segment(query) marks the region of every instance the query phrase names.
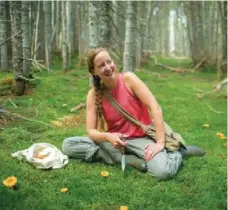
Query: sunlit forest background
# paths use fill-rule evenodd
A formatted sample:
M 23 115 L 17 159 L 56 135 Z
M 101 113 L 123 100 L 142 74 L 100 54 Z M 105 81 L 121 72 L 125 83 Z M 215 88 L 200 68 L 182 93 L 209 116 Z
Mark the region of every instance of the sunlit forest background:
M 226 79 L 227 69 L 227 1 L 112 1 L 1 1 L 0 4 L 0 64 L 1 62 L 0 71 L 12 71 L 14 74 L 14 91 L 18 94 L 24 94 L 27 84 L 33 77 L 33 69 L 39 69 L 43 68 L 50 71 L 56 57 L 62 61 L 62 70 L 69 70 L 72 64 L 71 59 L 76 56 L 78 59 L 78 64 L 82 66 L 86 64 L 86 57 L 88 49 L 101 46 L 109 49 L 118 65 L 120 71 L 134 71 L 138 68 L 147 63 L 149 57 L 153 57 L 157 61 L 155 56 L 186 58 L 191 58 L 194 71 L 202 67 L 208 66 L 212 66 L 217 73 L 217 80 Z M 2 90 L 8 88 L 0 86 Z

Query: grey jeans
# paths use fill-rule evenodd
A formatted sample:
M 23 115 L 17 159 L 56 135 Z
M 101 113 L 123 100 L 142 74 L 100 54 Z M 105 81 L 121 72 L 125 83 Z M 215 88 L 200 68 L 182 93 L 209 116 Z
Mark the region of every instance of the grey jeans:
M 87 137 L 69 137 L 64 140 L 62 146 L 63 153 L 71 157 L 78 159 L 84 160 L 88 162 L 101 161 L 105 163 L 110 164 L 120 163 L 121 159 L 121 154 L 120 150 L 115 148 L 108 142 L 96 143 Z M 150 161 L 146 162 L 148 172 L 154 177 L 160 180 L 165 180 L 171 178 L 175 176 L 181 164 L 182 160 L 182 157 L 179 151 L 171 152 L 167 152 L 165 148 L 164 150 L 155 155 Z M 125 153 L 130 155 L 134 155 L 141 159 L 144 159 L 144 151 L 146 144 L 150 143 L 155 144 L 151 139 L 144 137 L 146 138 L 138 138 L 127 140 L 128 143 L 125 149 Z

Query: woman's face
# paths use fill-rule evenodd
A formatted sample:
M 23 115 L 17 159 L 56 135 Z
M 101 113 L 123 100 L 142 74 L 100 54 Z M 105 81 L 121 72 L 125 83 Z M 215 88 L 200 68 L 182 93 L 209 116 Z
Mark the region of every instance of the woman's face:
M 94 75 L 99 76 L 103 81 L 113 79 L 115 78 L 115 66 L 108 52 L 104 51 L 100 51 L 96 56 L 93 62 L 94 66 Z

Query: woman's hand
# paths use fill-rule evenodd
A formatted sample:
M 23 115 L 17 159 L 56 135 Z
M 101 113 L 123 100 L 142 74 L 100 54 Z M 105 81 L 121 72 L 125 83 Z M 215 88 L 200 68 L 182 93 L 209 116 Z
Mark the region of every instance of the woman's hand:
M 157 153 L 161 152 L 164 148 L 165 147 L 164 142 L 156 142 L 158 143 L 148 144 L 146 145 L 145 150 L 145 157 L 144 157 L 146 161 L 148 161 L 152 159 Z
M 128 137 L 126 135 L 119 133 L 109 133 L 108 132 L 107 137 L 108 142 L 110 142 L 114 148 L 120 149 L 127 145 L 127 142 L 126 142 L 122 140 L 124 137 Z

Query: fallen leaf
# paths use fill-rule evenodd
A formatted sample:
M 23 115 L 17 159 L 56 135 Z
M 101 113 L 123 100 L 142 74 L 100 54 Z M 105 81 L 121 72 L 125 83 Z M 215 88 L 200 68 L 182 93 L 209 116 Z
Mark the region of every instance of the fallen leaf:
M 220 139 L 225 140 L 228 138 L 225 136 L 221 136 Z
M 205 128 L 207 128 L 211 125 L 207 124 L 204 124 L 203 127 Z
M 55 127 L 62 128 L 60 127 L 64 127 L 64 124 L 62 122 L 56 121 L 51 121 L 50 124 Z
M 128 206 L 120 206 L 120 210 L 129 210 Z
M 64 193 L 68 192 L 68 188 L 64 187 L 66 188 L 63 188 L 59 191 L 63 193 Z
M 107 171 L 103 171 L 99 174 L 104 177 L 108 177 L 109 176 L 109 172 Z
M 220 132 L 217 132 L 216 136 L 221 137 L 219 138 L 224 137 L 224 134 Z
M 10 188 L 14 188 L 12 187 L 16 186 L 17 182 L 17 178 L 15 176 L 11 176 L 7 178 L 8 179 L 3 180 L 3 183 L 6 187 Z
M 223 154 L 218 155 L 223 159 L 225 159 L 225 155 Z

